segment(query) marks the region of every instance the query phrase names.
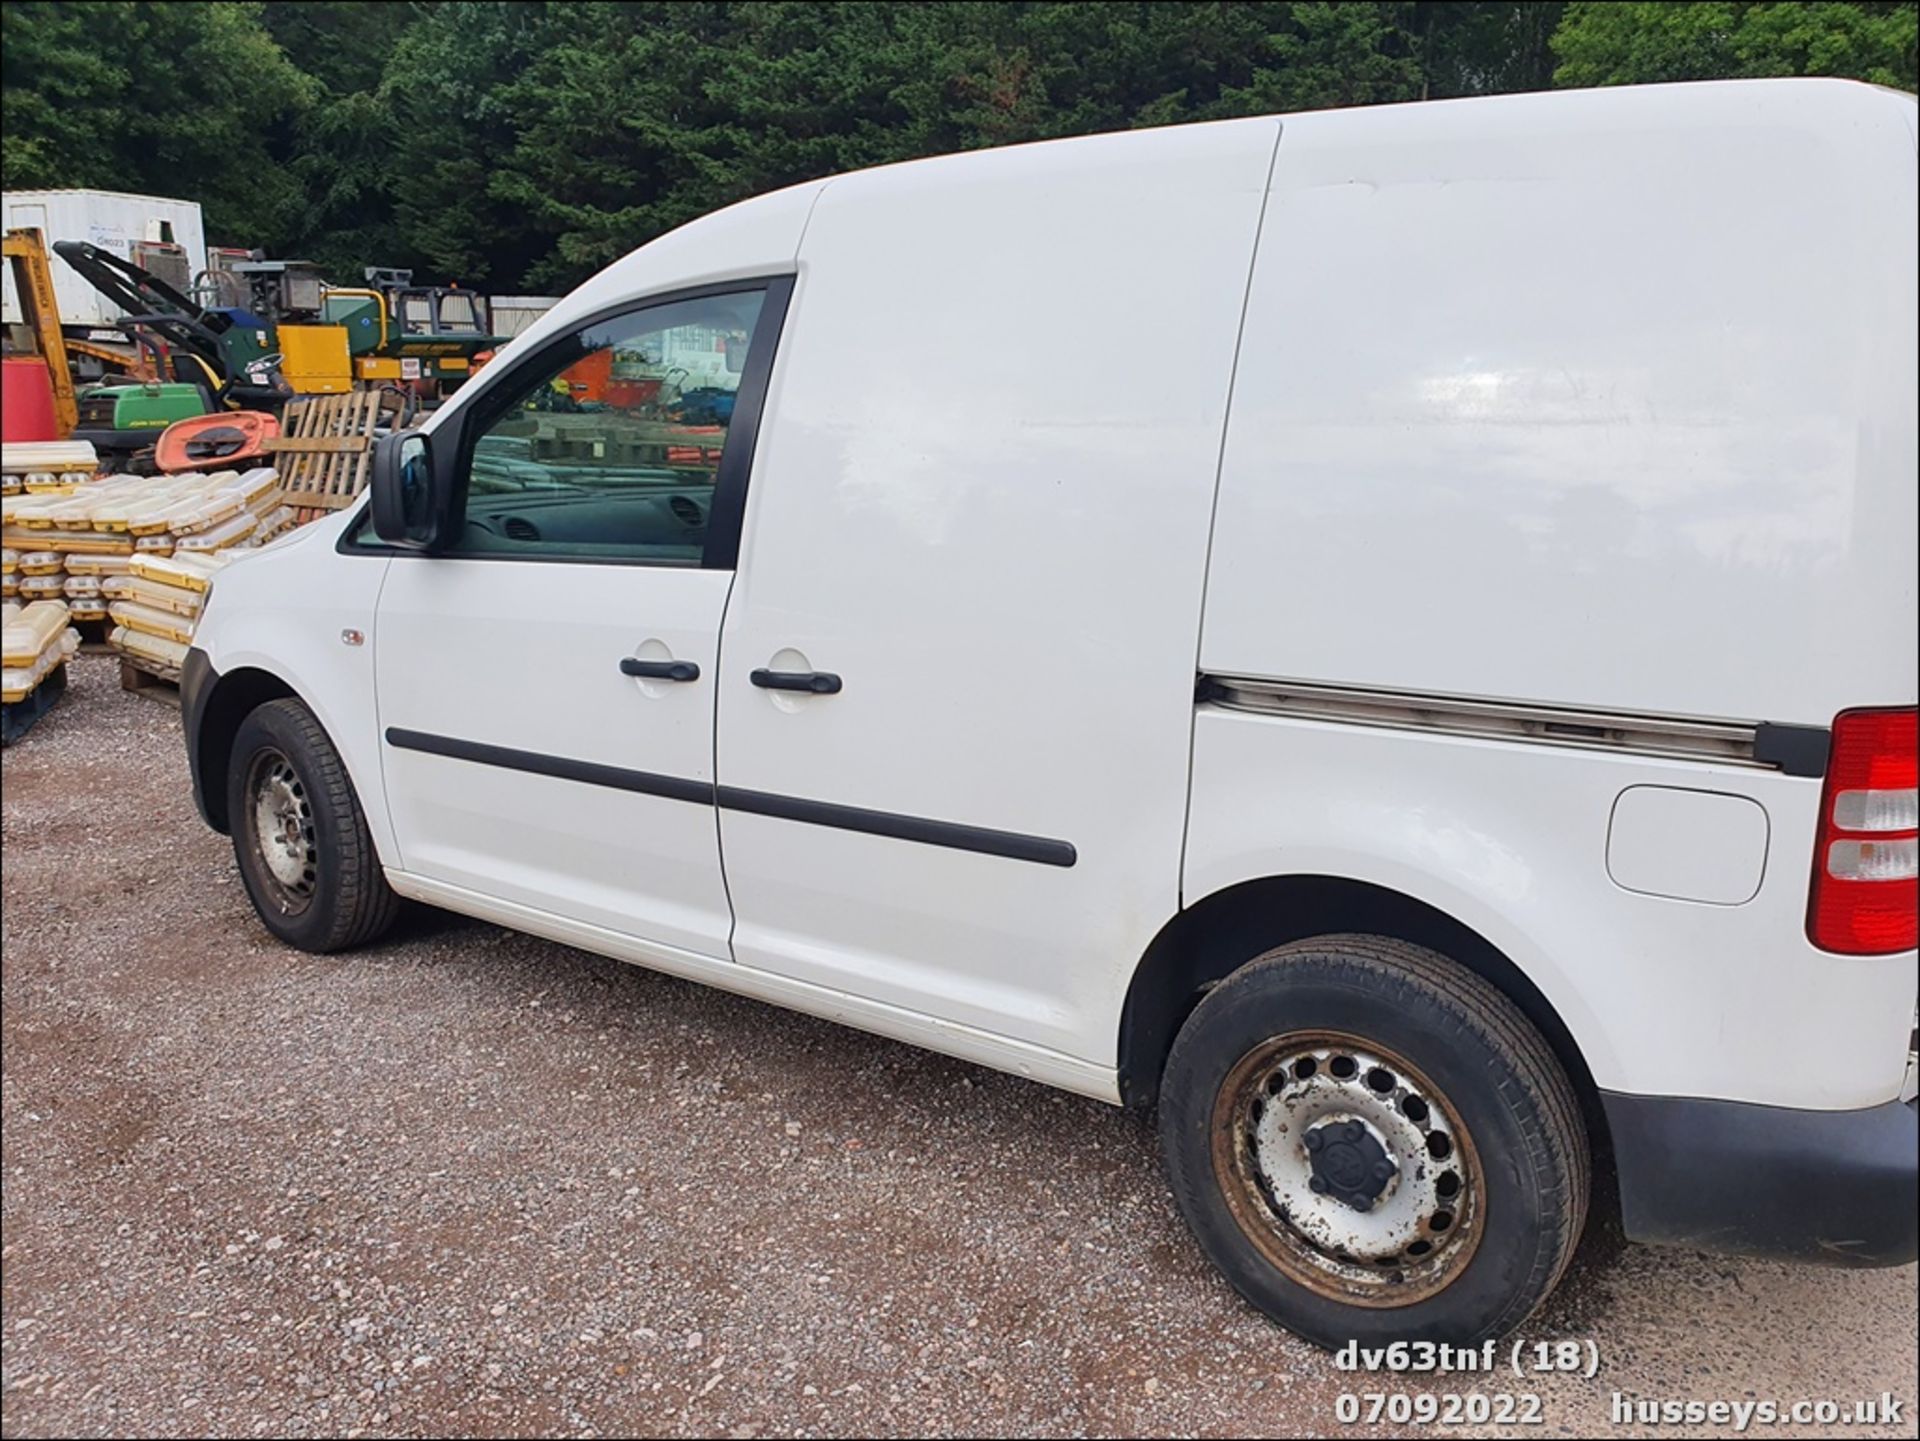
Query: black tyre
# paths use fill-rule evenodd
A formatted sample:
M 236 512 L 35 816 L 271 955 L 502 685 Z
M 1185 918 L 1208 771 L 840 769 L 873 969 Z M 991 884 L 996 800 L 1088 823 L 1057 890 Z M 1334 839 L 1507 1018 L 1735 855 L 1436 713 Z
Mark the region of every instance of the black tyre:
M 1589 1195 L 1589 1151 L 1574 1090 L 1546 1043 L 1509 1000 L 1481 978 L 1432 951 L 1379 936 L 1333 935 L 1286 945 L 1245 965 L 1205 995 L 1176 1038 L 1161 1084 L 1159 1125 L 1164 1156 L 1177 1202 L 1206 1253 L 1242 1295 L 1280 1324 L 1325 1347 L 1404 1340 L 1473 1344 L 1511 1332 L 1546 1298 L 1564 1272 L 1583 1227 Z
M 244 719 L 236 734 L 227 777 L 227 810 L 236 858 L 250 898 L 266 927 L 285 943 L 310 952 L 333 952 L 366 943 L 387 930 L 398 913 L 399 899 L 386 883 L 365 819 L 337 750 L 311 712 L 297 700 L 281 699 L 257 708 Z

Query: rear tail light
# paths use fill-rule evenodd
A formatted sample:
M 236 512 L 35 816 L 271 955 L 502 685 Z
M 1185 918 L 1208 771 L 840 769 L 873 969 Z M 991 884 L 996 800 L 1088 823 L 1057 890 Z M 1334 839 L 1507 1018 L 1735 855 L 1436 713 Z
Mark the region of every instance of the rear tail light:
M 1834 722 L 1814 864 L 1808 926 L 1809 937 L 1824 950 L 1848 954 L 1880 954 L 1910 950 L 1920 943 L 1920 710 L 1902 709 L 1844 711 Z

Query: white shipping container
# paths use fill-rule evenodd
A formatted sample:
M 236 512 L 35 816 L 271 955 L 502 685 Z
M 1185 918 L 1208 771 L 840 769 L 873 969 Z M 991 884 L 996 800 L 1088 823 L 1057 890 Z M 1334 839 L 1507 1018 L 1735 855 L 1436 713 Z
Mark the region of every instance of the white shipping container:
M 518 335 L 558 302 L 558 297 L 546 296 L 493 296 L 489 302 L 492 334 L 510 338 Z
M 65 189 L 6 192 L 0 199 L 6 229 L 39 228 L 48 247 L 50 269 L 63 327 L 102 327 L 101 340 L 125 340 L 111 325 L 123 314 L 62 259 L 52 253 L 53 243 L 62 240 L 86 241 L 125 260 L 134 260 L 135 243 L 169 240 L 183 248 L 189 273 L 195 275 L 206 268 L 206 252 L 200 204 L 189 201 L 100 190 Z M 11 325 L 23 322 L 8 266 L 4 290 L 4 320 Z

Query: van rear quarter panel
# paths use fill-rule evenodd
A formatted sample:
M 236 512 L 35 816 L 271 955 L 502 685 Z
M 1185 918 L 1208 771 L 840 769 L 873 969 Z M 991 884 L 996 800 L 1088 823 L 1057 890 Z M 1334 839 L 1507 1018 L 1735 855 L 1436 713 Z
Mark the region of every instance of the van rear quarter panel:
M 1844 707 L 1915 702 L 1916 662 L 1916 167 L 1910 100 L 1853 83 L 1788 80 L 1576 92 L 1293 116 L 1285 122 L 1253 281 L 1225 454 L 1202 651 L 1207 671 L 1654 712 L 1825 725 Z
M 1335 875 L 1368 882 L 1423 901 L 1478 932 L 1531 979 L 1566 1024 L 1598 1086 L 1614 1091 L 1716 1098 L 1816 1109 L 1846 1109 L 1892 1100 L 1902 1080 L 1917 988 L 1913 956 L 1836 956 L 1814 949 L 1803 931 L 1812 841 L 1782 843 L 1780 835 L 1811 836 L 1820 783 L 1764 771 L 1304 721 L 1205 707 L 1198 718 L 1186 881 L 1188 901 L 1270 874 Z M 1773 837 L 1755 895 L 1740 904 L 1703 904 L 1629 890 L 1608 874 L 1609 829 L 1617 797 L 1641 786 L 1675 787 L 1749 799 L 1767 810 Z
M 1201 647 L 1203 671 L 1483 698 L 1825 726 L 1845 707 L 1916 702 L 1916 170 L 1912 99 L 1841 81 L 1759 81 L 1506 98 L 1286 118 L 1253 278 L 1225 450 Z M 1325 873 L 1370 880 L 1425 900 L 1481 932 L 1528 973 L 1563 1017 L 1601 1087 L 1826 1108 L 1872 1105 L 1897 1093 L 1915 1001 L 1914 956 L 1832 957 L 1806 941 L 1805 911 L 1820 783 L 1777 773 L 1248 715 L 1205 706 L 1197 719 L 1184 903 L 1258 876 Z M 1747 798 L 1767 811 L 1764 876 L 1748 901 L 1713 905 L 1628 890 L 1609 875 L 1608 824 L 1622 792 L 1651 784 Z

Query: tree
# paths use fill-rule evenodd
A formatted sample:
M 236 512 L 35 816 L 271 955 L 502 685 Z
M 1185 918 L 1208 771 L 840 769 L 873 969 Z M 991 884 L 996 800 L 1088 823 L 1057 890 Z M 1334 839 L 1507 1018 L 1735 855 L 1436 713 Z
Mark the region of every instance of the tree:
M 425 279 L 506 288 L 563 288 L 652 237 L 729 202 L 835 172 L 953 151 L 1146 125 L 1541 88 L 1754 75 L 1833 74 L 1914 88 L 1916 12 L 1912 3 L 1570 3 L 1548 0 L 1220 0 L 1172 5 L 1144 0 L 950 0 L 649 0 L 625 5 L 562 0 L 208 2 L 7 3 L 1 160 L 7 183 L 147 190 L 202 201 L 211 238 L 307 255 L 347 281 L 368 264 L 411 266 Z
M 419 4 L 368 3 L 364 0 L 267 0 L 261 17 L 267 33 L 329 96 L 342 97 L 377 90 L 399 34 L 419 16 Z
M 392 126 L 389 155 L 395 219 L 402 242 L 438 278 L 501 289 L 516 284 L 552 249 L 552 232 L 523 204 L 500 193 L 501 168 L 518 144 L 523 122 L 512 101 L 520 78 L 563 41 L 588 7 L 515 2 L 443 4 L 427 7 L 394 44 L 378 92 Z M 601 116 L 622 103 L 619 95 L 604 94 L 593 99 Z
M 204 205 L 208 231 L 229 241 L 278 245 L 297 234 L 303 210 L 299 187 L 277 159 L 316 92 L 315 82 L 294 66 L 262 27 L 260 4 L 167 4 L 114 1 L 93 4 L 17 3 L 6 6 L 6 44 L 0 51 L 0 159 L 8 186 L 93 187 L 180 195 L 183 189 Z
M 1438 98 L 1546 89 L 1553 84 L 1554 57 L 1550 42 L 1565 6 L 1559 3 L 1457 3 L 1453 0 L 1421 0 L 1406 24 L 1415 36 L 1427 86 L 1423 98 Z
M 658 233 L 733 200 L 838 171 L 950 151 L 1151 124 L 1418 97 L 1425 87 L 1418 38 L 1406 23 L 1418 7 L 1407 4 L 817 4 L 762 0 L 759 4 L 552 5 L 553 36 L 500 98 L 516 143 L 494 165 L 488 190 L 551 234 L 551 250 L 530 272 L 534 284 L 564 286 Z M 1543 6 L 1475 5 L 1484 49 L 1507 38 L 1496 16 Z M 1466 60 L 1455 60 L 1461 90 L 1498 83 L 1493 61 L 1468 78 Z M 1468 54 L 1470 37 L 1461 29 L 1449 54 Z M 1446 37 L 1457 30 L 1443 21 L 1428 28 Z
M 1560 62 L 1554 78 L 1563 87 L 1724 78 L 1803 75 L 1842 76 L 1912 90 L 1920 77 L 1915 48 L 1920 16 L 1913 4 L 1783 3 L 1623 3 L 1570 3 L 1552 44 Z
M 305 202 L 295 248 L 344 281 L 356 283 L 367 265 L 412 267 L 422 259 L 407 243 L 396 216 L 396 194 L 405 185 L 404 142 L 383 76 L 406 31 L 426 13 L 422 4 L 364 4 L 354 0 L 269 0 L 262 17 L 268 32 L 316 82 L 318 94 L 295 126 L 285 163 Z

